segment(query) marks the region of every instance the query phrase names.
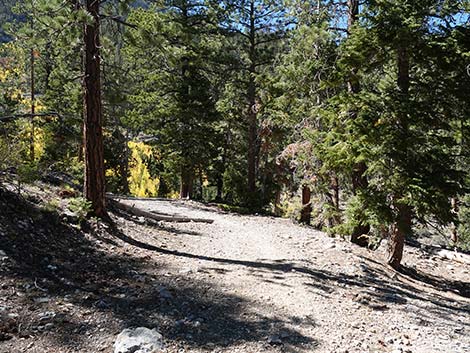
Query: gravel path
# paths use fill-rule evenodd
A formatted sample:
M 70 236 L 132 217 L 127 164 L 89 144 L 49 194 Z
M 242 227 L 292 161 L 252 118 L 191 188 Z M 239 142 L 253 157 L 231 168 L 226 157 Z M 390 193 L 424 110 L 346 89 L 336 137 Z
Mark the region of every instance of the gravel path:
M 240 316 L 240 325 L 247 328 L 246 341 L 241 343 L 233 340 L 233 345 L 220 350 L 226 352 L 284 351 L 301 352 L 412 352 L 417 353 L 450 352 L 470 352 L 470 327 L 469 272 L 465 265 L 440 261 L 419 248 L 406 248 L 405 264 L 411 269 L 408 276 L 398 275 L 381 264 L 381 254 L 352 246 L 346 242 L 329 238 L 323 233 L 294 224 L 289 220 L 267 217 L 226 214 L 193 202 L 133 200 L 127 202 L 143 209 L 163 213 L 214 219 L 213 225 L 199 223 L 175 224 L 150 240 L 144 234 L 134 235 L 143 241 L 177 251 L 176 256 L 164 255 L 171 267 L 167 275 L 186 274 L 189 281 L 209 283 L 213 289 L 239 300 L 240 310 L 229 314 Z M 252 328 L 260 332 L 247 332 Z
M 126 328 L 142 326 L 159 330 L 164 338 L 168 353 L 236 352 L 243 353 L 271 352 L 368 353 L 470 353 L 470 276 L 468 266 L 432 255 L 424 245 L 407 246 L 405 258 L 406 274 L 398 274 L 382 265 L 382 250 L 372 252 L 285 219 L 260 216 L 246 216 L 224 213 L 215 208 L 188 201 L 126 199 L 122 202 L 150 211 L 172 215 L 213 219 L 214 223 L 148 223 L 143 219 L 117 212 L 113 214 L 114 227 L 91 221 L 82 229 L 72 224 L 65 213 L 58 220 L 39 210 L 57 190 L 43 187 L 30 190 L 33 202 L 26 202 L 10 193 L 0 195 L 0 353 L 28 352 L 33 353 L 112 353 L 117 334 Z

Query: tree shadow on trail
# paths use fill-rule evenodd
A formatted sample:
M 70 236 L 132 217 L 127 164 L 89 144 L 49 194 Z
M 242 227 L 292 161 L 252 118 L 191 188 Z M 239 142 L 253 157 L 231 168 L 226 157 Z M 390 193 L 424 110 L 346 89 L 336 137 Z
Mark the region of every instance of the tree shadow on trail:
M 463 298 L 470 298 L 469 288 L 470 284 L 457 281 L 453 281 L 435 277 L 405 268 L 403 274 L 412 278 L 419 283 L 414 285 L 402 280 L 398 277 L 390 276 L 390 271 L 387 271 L 385 266 L 365 257 L 361 257 L 361 274 L 352 274 L 315 268 L 313 264 L 306 266 L 286 260 L 278 261 L 251 261 L 213 257 L 161 248 L 132 238 L 122 233 L 113 233 L 117 238 L 131 245 L 163 254 L 222 264 L 235 265 L 249 268 L 252 274 L 270 272 L 275 276 L 280 273 L 288 273 L 295 272 L 312 281 L 306 285 L 314 287 L 326 294 L 334 292 L 338 286 L 348 287 L 353 291 L 360 290 L 371 298 L 371 309 L 382 309 L 389 305 L 396 304 L 400 305 L 407 304 L 409 300 L 413 300 L 417 311 L 423 312 L 430 311 L 442 318 L 449 321 L 456 321 L 451 315 L 470 314 L 470 304 L 451 299 L 441 294 L 423 291 L 423 286 L 430 285 L 439 291 L 451 291 Z M 363 301 L 364 306 L 370 304 Z
M 293 328 L 300 318 L 286 316 L 282 313 L 274 313 L 269 317 L 249 312 L 250 303 L 246 299 L 227 293 L 208 282 L 189 276 L 179 275 L 163 276 L 164 265 L 155 262 L 155 258 L 129 245 L 121 245 L 117 238 L 127 240 L 128 244 L 144 248 L 140 242 L 134 242 L 116 227 L 95 229 L 93 234 L 86 234 L 65 222 L 56 215 L 42 211 L 38 206 L 26 201 L 12 193 L 0 190 L 0 248 L 5 255 L 0 267 L 0 306 L 4 305 L 10 312 L 19 314 L 16 330 L 8 333 L 13 337 L 11 341 L 0 342 L 0 349 L 11 342 L 18 345 L 6 351 L 22 351 L 31 341 L 39 349 L 46 351 L 53 348 L 60 352 L 76 351 L 87 352 L 98 351 L 97 343 L 104 344 L 108 350 L 116 335 L 121 329 L 134 326 L 157 327 L 168 341 L 189 349 L 200 347 L 214 349 L 252 342 L 268 345 L 267 338 L 271 335 L 283 335 L 286 348 L 290 346 L 296 352 L 301 346 L 314 350 L 318 343 Z M 41 314 L 53 312 L 54 316 L 45 321 Z M 45 323 L 52 323 L 53 327 L 48 332 L 43 331 Z

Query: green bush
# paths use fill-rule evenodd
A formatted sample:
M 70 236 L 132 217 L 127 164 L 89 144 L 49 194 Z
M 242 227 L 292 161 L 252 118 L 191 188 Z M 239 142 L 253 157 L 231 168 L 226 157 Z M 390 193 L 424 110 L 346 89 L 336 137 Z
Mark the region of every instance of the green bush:
M 91 202 L 86 199 L 82 197 L 76 197 L 78 198 L 74 198 L 70 199 L 68 206 L 68 209 L 76 215 L 80 221 L 84 220 L 88 214 L 91 210 Z
M 56 198 L 49 200 L 44 204 L 42 208 L 45 212 L 52 213 L 56 213 L 60 207 L 60 203 L 58 199 Z
M 38 164 L 35 162 L 25 162 L 27 163 L 20 164 L 17 168 L 17 172 L 19 180 L 22 183 L 31 183 L 39 179 L 40 174 Z
M 470 195 L 466 195 L 460 200 L 461 202 L 458 214 L 458 219 L 459 223 L 458 228 L 458 235 L 459 239 L 457 245 L 461 248 L 466 250 L 470 250 Z

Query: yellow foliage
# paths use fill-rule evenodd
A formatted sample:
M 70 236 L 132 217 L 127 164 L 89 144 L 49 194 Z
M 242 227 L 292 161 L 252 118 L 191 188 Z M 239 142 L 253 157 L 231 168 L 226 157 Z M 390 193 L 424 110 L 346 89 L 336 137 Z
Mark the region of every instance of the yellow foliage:
M 34 132 L 34 147 L 35 159 L 38 160 L 42 157 L 45 151 L 46 138 L 46 134 L 44 130 L 41 128 L 35 127 Z
M 10 73 L 10 70 L 6 69 L 7 70 L 0 70 L 0 82 L 6 82 L 8 77 Z
M 43 155 L 45 151 L 47 137 L 46 132 L 42 127 L 35 126 L 34 131 L 34 150 L 35 160 L 39 160 Z M 31 140 L 32 126 L 30 122 L 25 122 L 20 125 L 21 131 L 19 135 L 20 139 L 21 148 L 25 151 L 29 151 L 29 145 Z
M 130 175 L 129 180 L 129 188 L 132 195 L 139 197 L 153 197 L 157 195 L 159 183 L 159 178 L 152 178 L 147 166 L 144 162 L 144 159 L 152 156 L 152 147 L 142 142 L 135 142 L 131 141 L 128 144 L 132 156 L 129 167 Z
M 166 196 L 170 199 L 179 199 L 180 197 L 180 193 L 177 191 L 171 191 L 169 195 Z
M 105 172 L 105 176 L 108 177 L 112 177 L 116 176 L 116 174 L 115 170 L 111 169 L 107 169 Z

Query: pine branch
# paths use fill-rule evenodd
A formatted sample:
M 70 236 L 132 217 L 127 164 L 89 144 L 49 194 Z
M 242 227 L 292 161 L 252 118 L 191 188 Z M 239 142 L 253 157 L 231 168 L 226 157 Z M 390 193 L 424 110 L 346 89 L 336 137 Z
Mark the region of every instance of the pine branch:
M 102 15 L 100 15 L 100 19 L 108 19 L 116 22 L 125 26 L 126 26 L 130 27 L 134 29 L 138 29 L 138 26 L 135 24 L 124 21 L 123 19 L 118 16 Z
M 0 117 L 0 122 L 8 122 L 19 119 L 23 118 L 42 117 L 49 117 L 54 116 L 58 117 L 62 119 L 61 115 L 59 113 L 55 112 L 50 112 L 46 113 L 40 113 L 32 114 L 28 113 L 22 114 L 17 114 L 9 116 Z

